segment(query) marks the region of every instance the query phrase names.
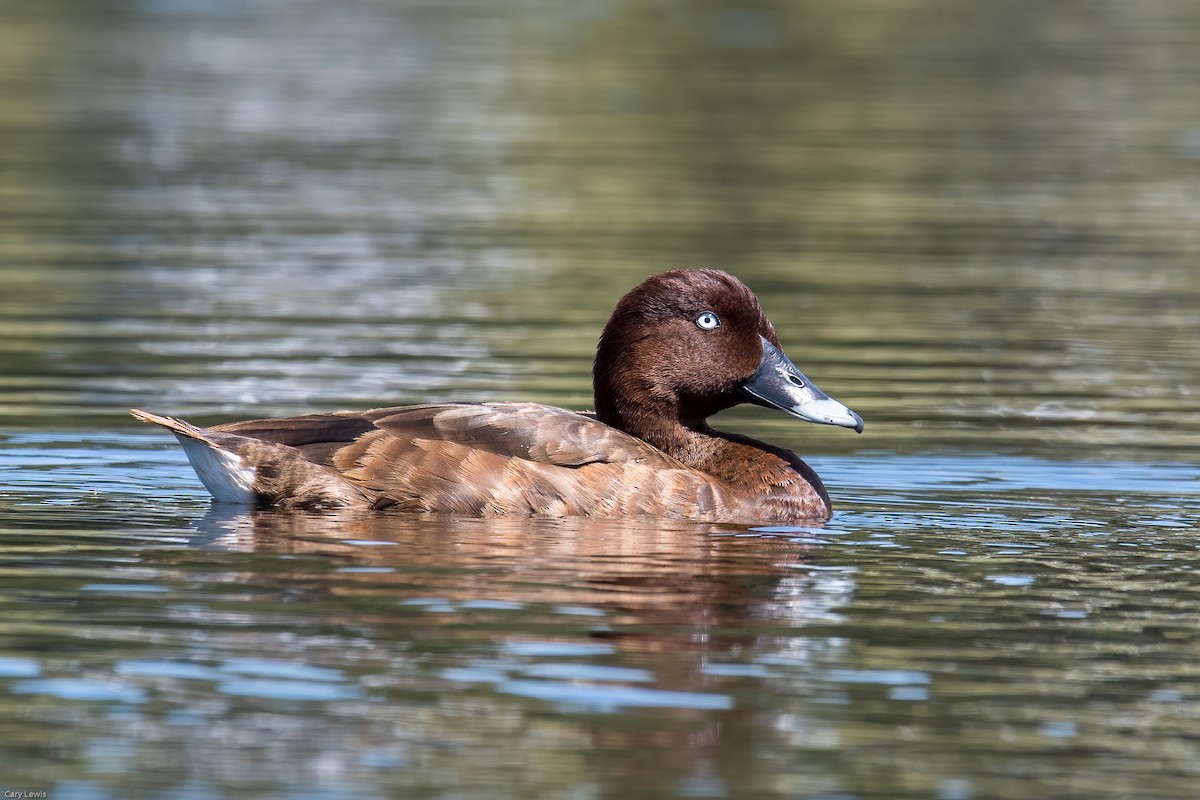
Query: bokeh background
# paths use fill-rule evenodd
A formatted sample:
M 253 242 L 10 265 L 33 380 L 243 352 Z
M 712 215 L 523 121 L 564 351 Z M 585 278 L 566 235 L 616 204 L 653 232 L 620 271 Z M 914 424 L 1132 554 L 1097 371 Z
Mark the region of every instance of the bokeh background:
M 812 800 L 1195 799 L 1200 780 L 1198 521 L 1200 420 L 1200 3 L 1170 0 L 0 0 L 0 787 L 69 800 L 108 798 L 780 798 Z M 644 520 L 517 522 L 235 513 L 214 509 L 171 439 L 128 418 L 131 405 L 205 421 L 439 400 L 530 400 L 588 408 L 594 340 L 617 298 L 649 273 L 682 265 L 727 268 L 756 289 L 793 360 L 821 387 L 867 419 L 862 437 L 752 409 L 725 412 L 717 424 L 796 449 L 823 474 L 838 510 L 828 526 L 693 526 Z
M 292 0 L 9 1 L 0 33 L 0 382 L 0 424 L 9 429 L 118 428 L 129 404 L 216 420 L 258 409 L 262 414 L 438 399 L 532 399 L 578 407 L 590 405 L 589 365 L 596 334 L 616 298 L 648 273 L 678 266 L 718 266 L 739 274 L 760 293 L 796 363 L 821 385 L 866 416 L 872 433 L 861 440 L 769 421 L 772 433 L 820 449 L 1014 448 L 1063 455 L 1098 446 L 1112 453 L 1197 446 L 1197 260 L 1200 250 L 1200 113 L 1194 92 L 1200 12 L 1191 2 L 700 2 L 311 2 Z

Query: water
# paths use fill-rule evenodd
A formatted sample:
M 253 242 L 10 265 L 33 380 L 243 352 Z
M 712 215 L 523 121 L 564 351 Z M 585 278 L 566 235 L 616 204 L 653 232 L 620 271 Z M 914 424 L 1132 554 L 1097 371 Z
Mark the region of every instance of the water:
M 381 3 L 133 1 L 114 5 L 17 0 L 0 27 L 0 676 L 0 786 L 62 798 L 375 797 L 530 798 L 1196 798 L 1200 779 L 1197 603 L 1200 289 L 1200 111 L 1194 103 L 1200 9 L 1184 1 L 969 4 Z M 723 414 L 721 425 L 798 449 L 826 479 L 837 510 L 828 525 L 748 527 L 624 521 L 539 522 L 228 513 L 213 508 L 173 441 L 126 417 L 130 405 L 204 421 L 431 400 L 515 399 L 587 407 L 594 340 L 615 299 L 650 271 L 682 264 L 732 269 L 758 291 L 794 362 L 868 421 L 862 437 L 748 409 Z

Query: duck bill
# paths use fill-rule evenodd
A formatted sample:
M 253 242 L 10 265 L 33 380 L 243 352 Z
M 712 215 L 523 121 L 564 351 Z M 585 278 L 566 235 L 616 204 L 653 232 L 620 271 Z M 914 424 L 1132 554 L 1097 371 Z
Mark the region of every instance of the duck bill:
M 865 426 L 861 417 L 841 403 L 828 396 L 808 380 L 781 350 L 762 337 L 763 354 L 758 368 L 754 375 L 739 388 L 748 402 L 781 411 L 810 422 L 850 428 L 861 434 Z

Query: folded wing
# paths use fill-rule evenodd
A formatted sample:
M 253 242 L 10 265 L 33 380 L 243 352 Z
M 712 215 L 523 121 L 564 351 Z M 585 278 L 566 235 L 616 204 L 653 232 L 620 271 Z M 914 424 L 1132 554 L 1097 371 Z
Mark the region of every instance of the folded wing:
M 377 498 L 376 506 L 397 506 L 405 510 L 471 515 L 575 516 L 672 515 L 673 508 L 713 512 L 716 503 L 711 486 L 702 477 L 652 446 L 581 413 L 530 403 L 424 405 L 231 423 L 210 430 L 293 447 L 303 459 L 330 469 Z

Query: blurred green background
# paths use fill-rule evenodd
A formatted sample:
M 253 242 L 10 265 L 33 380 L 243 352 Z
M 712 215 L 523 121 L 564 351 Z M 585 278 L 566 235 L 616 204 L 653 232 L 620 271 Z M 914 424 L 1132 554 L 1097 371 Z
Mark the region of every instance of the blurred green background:
M 861 440 L 740 411 L 736 425 L 821 450 L 1012 450 L 1062 456 L 1081 450 L 1172 458 L 1197 446 L 1197 257 L 1200 253 L 1200 118 L 1194 87 L 1200 64 L 1200 6 L 1190 2 L 867 0 L 860 2 L 433 2 L 232 0 L 8 0 L 0 37 L 0 424 L 9 429 L 116 428 L 131 404 L 201 419 L 443 399 L 532 399 L 578 407 L 590 406 L 590 357 L 598 329 L 618 296 L 648 273 L 677 266 L 722 266 L 756 288 L 794 360 L 822 387 L 864 415 L 869 431 Z
M 1194 800 L 1200 784 L 1197 475 L 1200 428 L 1200 4 L 1192 0 L 511 0 L 0 0 L 0 766 L 0 789 L 48 791 L 51 800 L 427 798 L 930 800 L 1053 798 Z M 594 341 L 617 298 L 647 274 L 680 265 L 725 267 L 757 290 L 790 356 L 816 383 L 867 419 L 862 437 L 752 408 L 729 411 L 716 424 L 799 450 L 822 473 L 837 510 L 829 525 L 750 530 L 640 520 L 494 521 L 234 513 L 213 507 L 172 439 L 127 417 L 130 405 L 204 422 L 314 410 L 446 400 L 530 400 L 587 408 Z

